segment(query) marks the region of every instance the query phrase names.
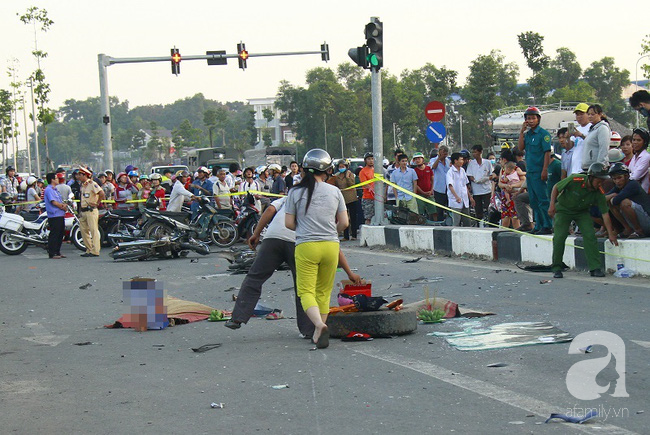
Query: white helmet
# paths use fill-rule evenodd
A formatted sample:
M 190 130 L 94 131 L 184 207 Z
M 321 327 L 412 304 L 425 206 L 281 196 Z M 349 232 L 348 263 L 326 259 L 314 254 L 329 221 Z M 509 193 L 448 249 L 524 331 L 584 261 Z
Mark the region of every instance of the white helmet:
M 262 173 L 268 169 L 267 166 L 263 165 L 261 165 L 257 167 L 255 171 L 258 175 Z
M 19 186 L 21 191 L 26 191 L 27 189 L 27 184 L 26 180 L 22 180 Z
M 278 172 L 279 174 L 282 170 L 281 166 L 278 164 L 273 163 L 275 164 L 271 164 L 268 166 L 268 170 L 272 170 Z
M 37 182 L 37 178 L 33 176 L 29 176 L 27 179 L 27 186 L 30 186 Z

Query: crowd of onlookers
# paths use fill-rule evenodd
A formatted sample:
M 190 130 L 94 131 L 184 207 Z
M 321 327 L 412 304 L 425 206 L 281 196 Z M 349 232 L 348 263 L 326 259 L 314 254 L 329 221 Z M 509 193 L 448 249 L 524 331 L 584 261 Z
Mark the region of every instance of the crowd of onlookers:
M 356 239 L 359 226 L 373 220 L 375 198 L 422 216 L 428 223 L 460 226 L 485 226 L 487 222 L 538 234 L 552 234 L 553 224 L 548 214 L 549 200 L 554 185 L 570 175 L 585 172 L 596 162 L 615 168 L 622 180 L 610 179 L 603 186 L 621 237 L 644 237 L 650 234 L 650 202 L 648 198 L 650 154 L 647 150 L 650 136 L 647 129 L 635 128 L 632 134 L 622 137 L 611 129 L 602 107 L 580 103 L 574 108 L 575 122 L 558 130 L 553 138 L 540 126 L 541 112 L 533 106 L 527 109 L 517 144 L 504 143 L 498 156 L 478 145 L 452 153 L 445 144 L 433 149 L 427 158 L 419 151 L 409 157 L 402 149 L 395 150 L 393 159 L 376 168 L 373 153 L 364 154 L 364 164 L 352 172 L 348 159 L 337 161 L 327 182 L 341 189 L 350 218 L 350 225 L 343 235 L 345 239 Z M 238 193 L 251 191 L 257 208 L 261 212 L 270 204 L 273 195 L 284 195 L 301 180 L 301 165 L 293 160 L 288 167 L 275 164 L 242 169 L 235 162 L 227 167 L 199 167 L 193 174 L 183 170 L 174 173 L 169 169 L 148 175 L 140 172 L 132 164 L 117 174 L 111 170 L 93 173 L 93 179 L 103 190 L 106 200 L 103 206 L 124 209 L 142 208 L 150 197 L 158 198 L 161 210 L 180 211 L 184 203 L 190 202 L 193 211 L 198 208 L 197 196 L 211 196 L 214 206 L 228 214 L 242 198 Z M 32 176 L 19 180 L 13 167 L 8 167 L 0 182 L 0 187 L 17 203 L 29 203 L 24 207 L 31 210 L 42 199 L 45 182 Z M 63 199 L 79 195 L 78 168 L 66 180 L 66 170 L 60 169 L 55 172 L 60 181 L 57 187 Z M 650 95 L 647 91 L 639 91 L 630 98 L 630 104 L 650 121 Z M 392 183 L 376 193 L 374 182 L 355 189 L 350 187 L 373 178 L 379 173 Z M 602 216 L 594 209 L 592 216 L 596 225 L 602 225 Z

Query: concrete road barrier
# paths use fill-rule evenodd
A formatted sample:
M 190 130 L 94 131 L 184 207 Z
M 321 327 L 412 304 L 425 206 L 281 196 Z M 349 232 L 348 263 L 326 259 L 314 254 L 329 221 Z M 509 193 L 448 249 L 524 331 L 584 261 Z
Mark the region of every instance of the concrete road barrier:
M 437 227 L 402 225 L 373 226 L 363 225 L 359 239 L 361 246 L 395 248 L 429 252 L 441 255 L 469 255 L 495 261 L 514 262 L 525 262 L 543 265 L 550 265 L 552 252 L 552 236 L 534 237 L 500 229 L 453 227 Z M 650 275 L 650 246 L 650 239 L 628 240 L 619 240 L 619 246 L 615 247 L 602 237 L 599 241 L 599 250 L 608 254 L 601 254 L 603 268 L 610 271 L 615 271 L 619 256 L 623 258 L 624 265 L 641 275 Z M 581 237 L 568 237 L 563 260 L 571 269 L 586 270 L 587 266 L 583 249 L 577 248 L 584 243 Z

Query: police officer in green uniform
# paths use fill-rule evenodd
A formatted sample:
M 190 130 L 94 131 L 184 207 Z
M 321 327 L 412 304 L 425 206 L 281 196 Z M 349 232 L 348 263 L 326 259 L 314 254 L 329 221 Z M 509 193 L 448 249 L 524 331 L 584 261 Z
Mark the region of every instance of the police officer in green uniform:
M 565 248 L 565 242 L 569 232 L 569 227 L 572 220 L 577 223 L 583 236 L 584 249 L 591 277 L 604 277 L 605 275 L 601 269 L 600 257 L 592 219 L 589 212 L 590 206 L 597 206 L 601 212 L 609 241 L 616 246 L 618 246 L 616 235 L 612 227 L 606 198 L 601 186 L 604 179 L 609 177 L 607 169 L 602 163 L 595 162 L 590 166 L 587 174 L 580 173 L 571 175 L 557 183 L 552 190 L 548 215 L 554 218 L 554 226 L 552 268 L 555 278 L 563 278 L 562 270 L 563 264 L 562 260 Z
M 548 131 L 540 127 L 541 113 L 538 108 L 531 106 L 524 113 L 524 121 L 521 128 L 518 141 L 518 150 L 525 151 L 526 167 L 526 180 L 530 201 L 530 205 L 533 210 L 535 225 L 535 234 L 552 234 L 552 221 L 547 212 L 549 208 L 549 199 L 547 189 L 548 171 L 551 149 L 551 137 Z

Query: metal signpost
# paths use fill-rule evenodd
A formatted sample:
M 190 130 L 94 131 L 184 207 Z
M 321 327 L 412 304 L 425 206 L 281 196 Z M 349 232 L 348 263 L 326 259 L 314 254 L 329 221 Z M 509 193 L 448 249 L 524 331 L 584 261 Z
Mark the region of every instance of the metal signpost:
M 167 62 L 172 62 L 172 73 L 178 75 L 180 71 L 180 62 L 191 60 L 207 60 L 208 65 L 225 65 L 228 58 L 238 58 L 241 66 L 243 61 L 244 69 L 248 58 L 255 57 L 283 56 L 298 55 L 320 54 L 323 61 L 329 61 L 329 48 L 327 43 L 323 43 L 320 50 L 316 51 L 285 52 L 267 53 L 250 53 L 244 49 L 235 54 L 228 54 L 224 51 L 210 51 L 203 55 L 195 55 L 181 56 L 179 50 L 174 48 L 169 56 L 153 57 L 142 57 L 120 58 L 112 57 L 105 54 L 98 54 L 98 58 L 100 89 L 100 102 L 102 113 L 103 127 L 104 163 L 106 167 L 113 169 L 113 160 L 110 111 L 107 70 L 108 67 L 115 64 L 134 63 Z

